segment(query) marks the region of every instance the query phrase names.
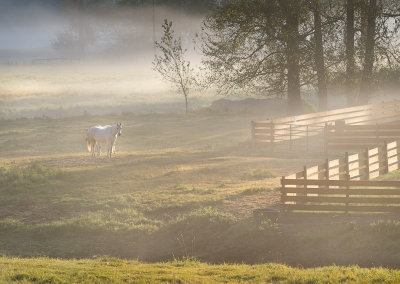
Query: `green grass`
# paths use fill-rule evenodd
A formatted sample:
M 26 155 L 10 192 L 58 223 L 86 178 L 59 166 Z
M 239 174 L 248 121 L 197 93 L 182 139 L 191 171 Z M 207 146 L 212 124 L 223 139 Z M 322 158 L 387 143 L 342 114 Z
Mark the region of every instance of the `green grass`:
M 310 269 L 295 268 L 280 264 L 247 265 L 243 264 L 229 264 L 213 265 L 187 260 L 178 260 L 160 263 L 145 263 L 112 258 L 67 260 L 41 258 L 25 259 L 1 257 L 0 262 L 0 282 L 49 283 L 121 283 L 125 282 L 134 283 L 255 283 L 379 283 L 398 283 L 400 279 L 400 271 L 381 268 L 366 269 L 355 266 L 345 267 L 333 266 Z
M 53 179 L 64 179 L 68 177 L 62 170 L 54 168 L 45 167 L 37 162 L 33 162 L 24 167 L 14 166 L 10 168 L 6 169 L 5 167 L 0 168 L 0 187 L 5 191 L 11 191 L 26 190 L 45 184 L 48 180 Z

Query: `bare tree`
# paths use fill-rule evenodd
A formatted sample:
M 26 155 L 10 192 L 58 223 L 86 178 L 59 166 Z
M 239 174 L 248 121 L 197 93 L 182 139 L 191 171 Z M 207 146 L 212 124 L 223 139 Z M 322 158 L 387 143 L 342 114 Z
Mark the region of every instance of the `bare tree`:
M 195 82 L 194 74 L 189 61 L 185 60 L 184 56 L 187 50 L 182 48 L 181 38 L 175 38 L 172 26 L 172 22 L 165 19 L 163 25 L 162 25 L 164 32 L 160 42 L 155 42 L 156 50 L 161 52 L 161 54 L 155 54 L 153 65 L 153 69 L 159 73 L 164 80 L 172 84 L 185 98 L 185 109 L 187 114 L 188 108 L 188 101 L 189 89 Z

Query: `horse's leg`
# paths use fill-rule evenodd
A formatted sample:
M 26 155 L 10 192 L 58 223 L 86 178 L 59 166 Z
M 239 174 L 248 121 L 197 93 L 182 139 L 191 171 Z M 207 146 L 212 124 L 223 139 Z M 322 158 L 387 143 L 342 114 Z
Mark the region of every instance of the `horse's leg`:
M 115 139 L 111 139 L 110 141 L 111 143 L 110 152 L 110 156 L 111 158 L 111 153 L 114 153 L 115 155 Z
M 107 154 L 110 159 L 111 159 L 112 148 L 112 144 L 111 144 L 109 139 L 107 139 Z
M 97 153 L 100 158 L 101 155 L 101 143 L 96 143 L 97 149 Z

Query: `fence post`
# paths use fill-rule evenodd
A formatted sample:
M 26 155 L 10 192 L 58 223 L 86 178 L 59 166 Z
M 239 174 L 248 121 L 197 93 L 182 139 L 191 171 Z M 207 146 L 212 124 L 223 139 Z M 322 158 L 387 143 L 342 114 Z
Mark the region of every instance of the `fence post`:
M 388 155 L 389 157 L 388 152 L 388 147 L 386 139 L 384 142 L 384 157 L 385 161 L 384 159 L 385 163 L 385 174 L 389 172 L 389 166 Z
M 350 180 L 350 175 L 348 175 L 350 174 L 346 175 L 346 182 L 347 180 L 346 189 L 346 209 L 345 213 L 348 214 L 349 198 L 349 192 L 350 188 L 349 184 Z
M 275 122 L 271 121 L 270 126 L 270 141 L 271 145 L 270 149 L 272 153 L 274 149 L 274 123 Z
M 400 169 L 400 156 L 399 151 L 400 149 L 399 144 L 400 140 L 397 140 L 396 143 L 396 147 L 397 163 L 397 169 Z
M 328 142 L 328 129 L 327 129 L 328 124 L 329 123 L 325 122 L 324 131 L 324 151 L 325 155 L 327 155 L 328 149 L 327 150 Z
M 365 168 L 366 176 L 366 180 L 370 180 L 370 160 L 369 151 L 369 147 L 367 147 L 366 152 L 366 164 Z
M 349 164 L 349 155 L 347 151 L 345 154 L 345 171 L 346 179 L 348 178 L 349 181 L 350 179 Z
M 329 162 L 329 159 L 326 159 L 325 166 L 325 179 L 328 180 L 330 179 Z
M 304 175 L 304 179 L 307 180 L 308 179 L 307 172 L 307 168 L 304 164 L 303 169 Z
M 284 183 L 285 177 L 286 176 L 282 176 L 281 181 L 281 204 L 283 208 L 284 209 L 285 209 L 284 202 L 284 195 L 287 193 L 284 193 L 285 185 L 285 181 Z
M 307 173 L 307 169 L 305 165 L 303 167 L 304 176 L 304 180 L 307 180 L 308 178 Z M 304 185 L 305 190 L 307 187 L 306 182 Z M 306 193 L 303 195 L 307 196 L 309 194 Z

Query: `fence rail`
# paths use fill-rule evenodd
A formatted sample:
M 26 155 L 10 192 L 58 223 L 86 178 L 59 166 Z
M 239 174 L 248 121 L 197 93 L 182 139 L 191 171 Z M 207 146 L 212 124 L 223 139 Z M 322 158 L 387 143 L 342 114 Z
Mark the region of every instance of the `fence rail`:
M 293 141 L 298 139 L 305 138 L 307 150 L 309 146 L 308 140 L 310 136 L 314 136 L 323 133 L 326 125 L 331 125 L 337 121 L 343 121 L 347 124 L 354 125 L 360 125 L 382 123 L 390 123 L 400 120 L 400 100 L 395 101 L 354 107 L 328 111 L 302 115 L 279 118 L 278 119 L 262 121 L 251 121 L 251 129 L 252 141 L 256 143 L 269 144 L 272 150 L 275 143 L 285 141 L 289 141 L 291 147 Z
M 286 177 L 282 177 L 281 199 L 283 210 L 287 212 L 363 212 L 378 213 L 391 212 L 400 213 L 400 181 L 371 181 L 371 179 L 398 169 L 400 168 L 400 141 L 395 141 L 388 143 L 384 140 L 384 145 L 350 155 L 346 152 L 345 157 L 329 161 L 328 159 L 322 164 L 307 169 L 304 165 L 304 170 Z
M 341 150 L 364 149 L 369 146 L 383 146 L 385 141 L 391 141 L 400 139 L 400 124 L 386 124 L 364 125 L 350 125 L 344 124 L 326 125 L 324 135 L 324 144 L 325 152 L 332 150 Z
M 400 168 L 400 141 L 394 141 L 389 143 L 384 142 L 383 146 L 376 147 L 368 150 L 368 148 L 361 152 L 354 154 L 345 153 L 345 157 L 332 160 L 327 160 L 323 163 L 309 168 L 304 167 L 302 171 L 298 172 L 286 177 L 289 179 L 306 179 L 329 180 L 368 180 L 398 169 Z
M 305 179 L 303 180 L 282 178 L 281 183 L 282 183 L 281 196 L 283 210 L 287 212 L 340 212 L 344 213 L 357 212 L 384 213 L 391 212 L 400 213 L 400 181 L 363 181 L 341 180 L 311 180 Z

